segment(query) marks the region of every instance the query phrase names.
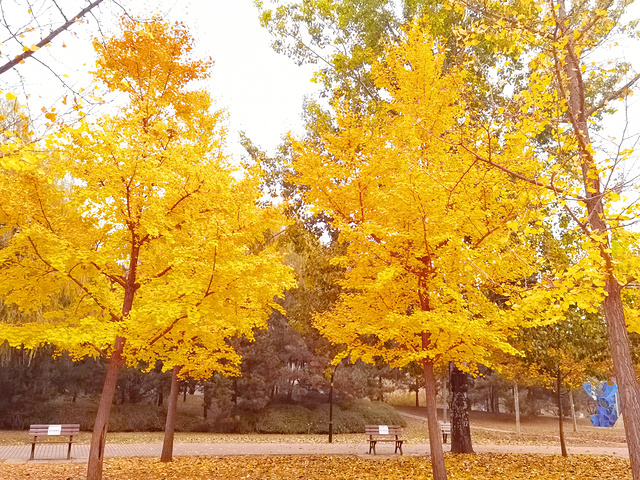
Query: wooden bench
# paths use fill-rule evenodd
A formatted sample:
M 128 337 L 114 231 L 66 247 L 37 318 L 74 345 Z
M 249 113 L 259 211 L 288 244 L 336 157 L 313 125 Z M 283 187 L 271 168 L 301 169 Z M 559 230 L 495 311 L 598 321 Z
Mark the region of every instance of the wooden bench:
M 443 436 L 443 443 L 447 444 L 447 436 L 452 434 L 451 433 L 451 423 L 447 423 L 439 422 L 441 432 Z
M 396 425 L 365 425 L 365 434 L 369 436 L 369 441 L 370 445 L 369 454 L 373 451 L 374 456 L 376 453 L 376 444 L 379 442 L 387 442 L 395 444 L 395 448 L 394 453 L 397 453 L 399 449 L 401 455 L 403 454 L 402 449 L 402 445 L 404 441 L 402 438 L 403 427 Z
M 68 443 L 67 459 L 70 459 L 71 448 L 73 441 L 73 436 L 79 434 L 80 424 L 64 424 L 62 425 L 30 425 L 29 435 L 32 436 L 31 445 L 32 445 L 31 450 L 30 460 L 34 460 L 35 447 L 36 443 Z M 54 437 L 58 438 L 62 436 L 69 436 L 68 440 L 48 440 L 47 437 Z M 37 440 L 40 436 L 41 440 Z

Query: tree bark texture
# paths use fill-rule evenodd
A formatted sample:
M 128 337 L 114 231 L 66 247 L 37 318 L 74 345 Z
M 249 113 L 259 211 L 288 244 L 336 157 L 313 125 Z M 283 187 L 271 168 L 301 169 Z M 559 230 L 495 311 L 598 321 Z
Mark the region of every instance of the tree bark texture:
M 432 466 L 433 480 L 447 480 L 447 474 L 445 466 L 441 432 L 437 417 L 435 380 L 433 368 L 433 363 L 429 361 L 424 361 L 424 373 L 426 397 L 426 407 L 429 436 L 430 453 Z M 424 339 L 425 334 L 423 334 L 423 345 Z
M 115 342 L 114 349 L 109 362 L 97 412 L 91 442 L 89 453 L 87 469 L 87 480 L 102 480 L 102 465 L 111 406 L 113 402 L 117 385 L 119 371 L 123 363 L 121 356 L 125 343 L 125 339 L 121 337 L 117 337 Z
M 179 393 L 178 374 L 181 367 L 177 366 L 174 366 L 172 373 L 170 394 L 169 394 L 167 415 L 166 419 L 164 437 L 163 446 L 161 454 L 161 462 L 171 462 L 172 460 L 174 438 L 177 409 L 177 405 Z
M 450 377 L 451 399 L 450 407 L 451 417 L 451 453 L 457 453 L 470 454 L 474 453 L 471 439 L 469 415 L 468 392 L 469 385 L 467 373 L 460 370 L 455 364 L 451 364 L 450 371 Z
M 519 396 L 518 383 L 514 379 L 514 389 L 513 387 L 514 395 L 514 407 L 515 413 L 516 429 L 516 433 L 519 434 L 521 433 L 520 415 Z

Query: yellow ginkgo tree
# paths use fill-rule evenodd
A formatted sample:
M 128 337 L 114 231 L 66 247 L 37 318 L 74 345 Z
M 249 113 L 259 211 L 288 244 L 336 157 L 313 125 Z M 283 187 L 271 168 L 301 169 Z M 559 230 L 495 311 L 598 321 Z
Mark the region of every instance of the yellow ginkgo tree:
M 373 111 L 357 111 L 346 102 L 335 104 L 335 129 L 324 132 L 321 138 L 295 142 L 294 181 L 305 186 L 307 202 L 316 210 L 327 212 L 347 252 L 336 260 L 345 268 L 344 292 L 333 310 L 315 316 L 315 326 L 334 343 L 344 345 L 344 354 L 371 363 L 379 356 L 396 367 L 418 360 L 424 367 L 430 442 L 434 479 L 446 478 L 441 438 L 436 415 L 434 365 L 451 361 L 467 371 L 477 364 L 491 364 L 493 351 L 515 352 L 508 340 L 518 329 L 542 321 L 520 311 L 506 310 L 497 297 L 514 294 L 536 267 L 536 250 L 525 236 L 540 229 L 538 207 L 545 194 L 505 180 L 501 173 L 478 162 L 471 152 L 454 147 L 461 124 L 471 136 L 474 126 L 467 118 L 467 89 L 474 79 L 461 68 L 448 68 L 443 47 L 416 25 L 407 31 L 405 40 L 392 47 L 373 65 L 372 74 L 385 102 L 378 102 Z M 524 144 L 513 142 L 505 153 L 496 153 L 496 159 L 520 154 Z
M 5 171 L 0 184 L 0 225 L 16 232 L 7 247 L 0 251 L 0 296 L 26 311 L 47 307 L 44 322 L 0 325 L 0 340 L 29 349 L 49 342 L 79 358 L 89 355 L 108 356 L 109 362 L 94 429 L 89 457 L 88 479 L 100 479 L 109 413 L 121 365 L 162 360 L 165 369 L 184 366 L 184 370 L 203 377 L 216 370 L 231 371 L 238 359 L 226 340 L 237 335 L 251 336 L 254 328 L 264 327 L 277 297 L 293 280 L 289 269 L 282 264 L 279 252 L 265 241 L 265 233 L 279 229 L 283 220 L 277 208 L 261 206 L 258 167 L 235 168 L 224 154 L 224 113 L 212 110 L 210 96 L 196 86 L 209 75 L 211 62 L 192 58 L 192 39 L 182 24 L 169 25 L 158 18 L 141 24 L 124 18 L 121 35 L 94 41 L 98 57 L 94 78 L 106 86 L 121 107 L 95 121 L 84 122 L 47 142 L 48 157 L 35 170 Z M 63 290 L 67 299 L 52 309 L 51 296 Z
M 564 0 L 539 0 L 528 2 L 454 0 L 444 2 L 443 6 L 473 20 L 465 27 L 456 30 L 466 50 L 481 46 L 492 53 L 494 83 L 490 93 L 501 100 L 478 116 L 478 122 L 484 124 L 484 136 L 461 138 L 457 145 L 474 150 L 479 141 L 498 143 L 505 137 L 520 137 L 535 153 L 515 163 L 496 161 L 479 152 L 477 161 L 504 172 L 506 181 L 517 181 L 525 188 L 535 187 L 554 193 L 553 201 L 547 204 L 549 215 L 564 215 L 580 252 L 568 266 L 555 269 L 548 277 L 558 298 L 582 283 L 583 296 L 561 299 L 565 310 L 572 305 L 585 310 L 602 309 L 617 383 L 633 478 L 640 480 L 640 404 L 639 387 L 628 331 L 638 331 L 637 280 L 640 276 L 640 237 L 633 226 L 640 214 L 637 193 L 637 133 L 628 99 L 640 83 L 640 73 L 625 58 L 621 49 L 632 51 L 637 45 L 637 21 L 630 13 L 628 0 L 610 1 L 568 2 Z M 617 111 L 621 114 L 617 120 L 609 115 Z

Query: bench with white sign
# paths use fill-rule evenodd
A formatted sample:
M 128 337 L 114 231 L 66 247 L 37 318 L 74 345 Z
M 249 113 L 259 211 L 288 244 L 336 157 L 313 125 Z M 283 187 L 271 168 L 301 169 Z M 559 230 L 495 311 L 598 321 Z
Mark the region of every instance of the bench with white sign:
M 372 450 L 374 455 L 376 454 L 376 444 L 379 442 L 387 442 L 395 444 L 395 448 L 394 453 L 400 452 L 401 456 L 403 454 L 402 449 L 402 445 L 404 441 L 401 437 L 403 429 L 400 425 L 365 425 L 365 434 L 369 436 L 370 447 L 369 452 L 371 455 Z
M 451 433 L 451 423 L 449 423 L 439 422 L 440 427 L 442 435 L 443 435 L 443 443 L 447 444 L 447 436 L 452 434 Z
M 67 458 L 68 460 L 70 458 L 71 448 L 73 441 L 73 436 L 78 434 L 80 429 L 80 424 L 69 424 L 55 425 L 51 425 L 31 425 L 30 427 L 29 434 L 32 438 L 31 442 L 32 446 L 31 451 L 30 460 L 34 460 L 35 447 L 36 443 L 68 443 Z M 68 440 L 54 440 L 54 438 L 66 437 L 68 437 Z

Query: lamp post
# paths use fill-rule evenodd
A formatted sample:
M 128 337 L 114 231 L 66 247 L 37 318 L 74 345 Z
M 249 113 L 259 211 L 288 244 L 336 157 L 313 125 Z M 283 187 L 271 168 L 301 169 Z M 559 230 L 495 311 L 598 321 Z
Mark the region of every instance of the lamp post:
M 341 362 L 333 368 L 330 379 L 329 403 L 329 427 L 328 431 L 329 433 L 328 442 L 332 444 L 333 438 L 333 393 L 334 379 L 337 369 Z

